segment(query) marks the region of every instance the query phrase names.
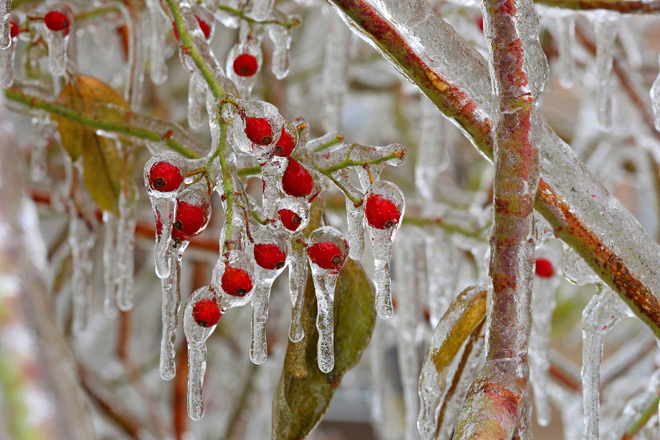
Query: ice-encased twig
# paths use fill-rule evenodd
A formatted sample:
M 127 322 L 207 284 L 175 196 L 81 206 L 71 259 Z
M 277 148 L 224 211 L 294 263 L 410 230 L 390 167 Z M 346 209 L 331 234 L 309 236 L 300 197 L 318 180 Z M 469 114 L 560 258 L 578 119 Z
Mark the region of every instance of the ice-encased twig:
M 581 375 L 583 386 L 584 430 L 584 440 L 595 440 L 599 439 L 600 379 L 600 367 L 602 360 L 603 343 L 606 333 L 621 319 L 632 315 L 627 305 L 610 289 L 601 287 L 599 294 L 594 295 L 583 311 L 582 315 L 583 355 Z
M 597 49 L 596 56 L 596 70 L 597 94 L 598 122 L 601 129 L 606 130 L 611 129 L 613 121 L 613 97 L 612 74 L 614 43 L 618 29 L 618 14 L 601 11 L 597 11 L 595 19 L 594 28 Z

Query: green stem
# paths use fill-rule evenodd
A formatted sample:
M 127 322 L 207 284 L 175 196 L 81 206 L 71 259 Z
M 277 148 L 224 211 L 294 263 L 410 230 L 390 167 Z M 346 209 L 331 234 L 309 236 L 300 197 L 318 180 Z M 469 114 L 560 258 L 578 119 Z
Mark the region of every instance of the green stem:
M 401 155 L 397 153 L 393 153 L 388 155 L 381 158 L 370 160 L 359 161 L 347 159 L 338 164 L 334 166 L 322 169 L 316 168 L 319 172 L 327 175 L 348 167 L 356 166 L 373 165 L 399 158 L 401 158 Z
M 404 216 L 402 221 L 403 225 L 408 224 L 422 227 L 429 226 L 436 226 L 450 233 L 455 233 L 466 236 L 471 237 L 483 242 L 487 242 L 487 239 L 482 236 L 482 230 L 474 231 L 469 230 L 457 225 L 444 222 L 439 218 L 421 218 Z
M 76 23 L 103 15 L 107 14 L 120 13 L 121 11 L 116 7 L 104 7 L 98 8 L 88 10 L 75 15 L 74 16 L 74 23 Z
M 226 202 L 225 219 L 227 226 L 225 240 L 231 239 L 233 232 L 233 220 L 234 198 L 234 188 L 229 166 L 225 153 L 227 127 L 218 113 L 218 119 L 220 123 L 220 137 L 216 153 L 219 158 L 221 167 L 223 191 Z M 225 242 L 222 250 L 223 254 L 227 251 Z
M 644 411 L 636 422 L 627 430 L 623 437 L 624 440 L 629 439 L 635 436 L 638 432 L 658 410 L 658 405 L 660 402 L 660 394 L 650 403 Z
M 260 174 L 261 170 L 261 166 L 254 166 L 252 167 L 242 168 L 238 170 L 238 175 L 240 176 L 244 176 L 255 175 Z
M 252 18 L 244 14 L 243 11 L 228 6 L 222 5 L 218 5 L 217 9 L 227 12 L 233 15 L 237 16 L 246 21 L 253 24 L 260 24 L 264 25 L 269 24 L 277 24 L 284 27 L 289 28 L 295 27 L 301 24 L 301 19 L 295 19 L 289 23 L 283 22 L 276 20 L 269 20 L 259 21 Z
M 319 152 L 324 150 L 343 141 L 343 137 L 342 136 L 338 134 L 336 137 L 329 141 L 325 143 L 320 145 L 313 150 L 314 153 Z
M 75 121 L 85 126 L 110 132 L 118 133 L 146 140 L 163 143 L 168 147 L 187 158 L 200 158 L 199 154 L 193 151 L 171 137 L 172 130 L 166 130 L 162 133 L 117 122 L 108 120 L 99 115 L 80 111 L 26 94 L 14 88 L 5 89 L 5 95 L 9 100 L 21 103 L 30 108 L 37 109 Z M 132 113 L 121 109 L 113 108 L 113 112 L 118 112 L 119 120 L 130 120 Z M 177 127 L 162 120 L 153 119 L 154 125 L 176 128 Z M 150 119 L 145 116 L 141 116 L 142 119 Z

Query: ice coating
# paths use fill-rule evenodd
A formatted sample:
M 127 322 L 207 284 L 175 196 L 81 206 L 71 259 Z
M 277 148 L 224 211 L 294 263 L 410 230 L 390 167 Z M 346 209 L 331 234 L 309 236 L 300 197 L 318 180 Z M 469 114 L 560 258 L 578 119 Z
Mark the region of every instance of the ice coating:
M 272 7 L 273 9 L 274 0 L 254 0 L 251 2 L 252 8 L 250 14 L 253 19 L 258 21 L 262 21 L 267 19 L 271 13 Z
M 263 64 L 263 57 L 259 39 L 255 38 L 248 38 L 246 41 L 238 42 L 230 51 L 227 57 L 227 64 L 226 68 L 228 78 L 236 84 L 238 94 L 241 98 L 248 99 L 256 82 L 258 74 Z M 240 61 L 245 59 L 245 56 L 253 57 L 257 64 L 257 68 L 254 74 L 250 75 L 239 75 L 235 68 L 235 64 L 238 69 Z M 243 54 L 243 58 L 236 59 Z M 253 58 L 246 58 L 251 62 Z
M 117 223 L 117 258 L 116 262 L 117 266 L 117 281 L 118 285 L 117 298 L 117 305 L 121 311 L 128 311 L 133 308 L 135 292 L 134 283 L 134 266 L 135 230 L 137 223 L 137 193 L 131 180 L 127 181 L 123 181 L 123 185 L 125 189 L 120 192 L 119 205 L 119 217 Z
M 46 122 L 40 121 L 35 119 L 34 123 L 35 137 L 31 156 L 30 167 L 30 176 L 33 181 L 41 183 L 46 181 L 48 176 L 47 163 L 47 152 L 48 146 L 56 132 L 56 127 Z
M 349 246 L 340 231 L 330 226 L 324 226 L 313 231 L 309 238 L 308 256 L 310 263 L 317 301 L 317 318 L 316 325 L 319 335 L 317 348 L 318 366 L 321 371 L 327 373 L 333 370 L 334 366 L 334 293 L 338 276 L 348 255 Z M 314 253 L 310 251 L 315 244 L 331 243 L 341 252 L 337 262 L 333 256 L 331 263 L 335 268 L 322 267 Z
M 196 303 L 204 299 L 209 299 L 217 301 L 214 291 L 208 285 L 194 291 L 187 301 L 184 309 L 183 322 L 184 331 L 188 347 L 188 373 L 187 406 L 189 417 L 194 420 L 200 420 L 204 414 L 203 394 L 202 393 L 204 377 L 206 369 L 206 355 L 207 351 L 205 342 L 215 329 L 217 325 L 209 327 L 201 327 L 195 320 L 193 316 L 193 308 Z
M 325 43 L 321 84 L 321 93 L 323 100 L 323 127 L 326 131 L 341 130 L 341 118 L 344 99 L 348 89 L 347 80 L 347 74 L 349 57 L 348 52 L 351 32 L 336 16 L 329 16 L 328 24 L 329 28 Z
M 642 392 L 629 399 L 624 408 L 621 414 L 616 421 L 614 425 L 616 427 L 610 438 L 613 440 L 628 437 L 627 430 L 634 425 L 635 422 L 643 417 L 645 411 L 657 400 L 660 389 L 660 370 L 656 370 L 650 378 L 646 387 Z M 658 436 L 657 427 L 653 433 L 653 436 L 648 438 L 654 438 Z M 646 438 L 643 434 L 640 438 Z
M 425 237 L 425 250 L 427 262 L 431 262 L 427 265 L 429 316 L 431 327 L 434 328 L 447 309 L 456 291 L 456 287 L 458 280 L 458 270 L 459 256 L 458 251 L 450 238 L 441 230 L 430 231 Z
M 593 18 L 597 49 L 596 56 L 596 69 L 598 121 L 599 125 L 602 130 L 610 130 L 613 122 L 612 68 L 614 45 L 618 30 L 618 14 L 611 13 L 603 11 L 598 11 Z
M 274 281 L 282 272 L 286 266 L 287 259 L 282 266 L 274 269 L 269 269 L 262 267 L 258 264 L 260 260 L 256 260 L 255 269 L 256 287 L 251 299 L 252 311 L 252 336 L 250 352 L 250 358 L 253 363 L 258 364 L 263 364 L 267 358 L 266 326 L 269 308 L 269 302 L 270 294 Z M 266 230 L 262 230 L 254 234 L 255 241 L 254 245 L 263 244 L 275 245 L 287 255 L 291 255 L 289 241 L 286 239 L 274 237 Z
M 206 104 L 206 89 L 203 77 L 196 72 L 191 75 L 189 82 L 188 97 L 188 124 L 193 130 L 197 130 L 203 126 L 204 118 L 204 111 Z
M 660 131 L 660 73 L 654 81 L 651 88 L 650 93 L 652 105 L 654 116 L 654 124 L 657 131 Z
M 103 213 L 103 221 L 105 232 L 105 236 L 103 253 L 104 275 L 104 289 L 105 293 L 104 306 L 104 311 L 106 316 L 111 319 L 115 319 L 118 315 L 117 298 L 118 281 L 117 276 L 117 255 L 116 251 L 117 243 L 117 226 L 118 222 L 116 216 L 112 213 L 107 211 Z
M 10 15 L 11 0 L 0 0 L 0 87 L 5 88 L 9 87 L 13 84 L 15 48 L 16 44 L 16 37 L 11 39 L 10 26 L 11 13 Z
M 161 279 L 162 297 L 162 326 L 160 357 L 160 375 L 163 380 L 172 380 L 176 373 L 176 368 L 175 357 L 176 353 L 175 344 L 179 312 L 181 301 L 180 283 L 182 258 L 183 252 L 188 244 L 187 242 L 175 242 L 174 247 L 168 255 L 169 261 L 170 272 L 168 276 Z
M 172 27 L 162 10 L 158 0 L 147 0 L 146 2 L 149 13 L 151 28 L 150 36 L 149 59 L 149 71 L 150 77 L 154 84 L 161 85 L 166 82 L 168 74 L 167 64 L 165 59 L 166 37 L 166 32 Z
M 403 194 L 397 186 L 390 182 L 382 181 L 378 181 L 373 184 L 365 196 L 368 205 L 370 198 L 379 196 L 389 201 L 394 203 L 399 212 L 399 220 L 387 227 L 383 228 L 376 227 L 371 224 L 369 217 L 369 213 L 367 213 L 367 225 L 373 249 L 374 261 L 374 279 L 376 286 L 376 309 L 379 317 L 384 318 L 388 318 L 392 316 L 393 310 L 391 294 L 391 284 L 390 263 L 392 252 L 392 247 L 394 239 L 400 227 L 405 210 L 405 203 Z
M 82 213 L 78 213 L 72 201 L 69 206 L 70 214 L 69 231 L 68 242 L 71 248 L 72 254 L 72 274 L 71 283 L 73 307 L 73 331 L 77 334 L 81 334 L 87 326 L 90 311 L 90 307 L 92 292 L 93 259 L 91 253 L 95 240 L 95 234 L 94 225 Z
M 301 320 L 304 303 L 304 297 L 308 272 L 308 265 L 306 257 L 306 247 L 303 242 L 293 241 L 292 246 L 292 250 L 289 267 L 289 287 L 292 307 L 289 339 L 293 342 L 298 342 L 302 340 L 304 336 L 304 332 Z
M 575 70 L 575 58 L 574 49 L 576 44 L 575 39 L 575 25 L 576 15 L 571 13 L 560 17 L 555 18 L 557 28 L 559 49 L 559 57 L 557 61 L 559 78 L 560 82 L 563 87 L 572 87 L 576 73 Z
M 421 97 L 420 101 L 421 113 L 421 123 L 418 159 L 415 165 L 415 183 L 418 194 L 425 200 L 432 200 L 437 190 L 437 177 L 450 166 L 449 147 L 446 140 L 449 122 L 439 111 L 432 102 L 425 97 Z
M 601 288 L 599 293 L 593 296 L 583 311 L 582 316 L 583 355 L 581 372 L 583 389 L 584 426 L 583 439 L 588 440 L 597 440 L 599 436 L 600 384 L 600 367 L 602 360 L 603 344 L 606 333 L 618 322 L 623 318 L 634 316 L 627 305 L 609 288 Z
M 570 282 L 577 285 L 585 285 L 599 282 L 599 278 L 581 257 L 573 250 L 565 246 L 565 249 L 562 260 L 562 275 Z
M 11 45 L 10 24 L 11 0 L 0 0 L 0 50 L 6 49 Z
M 73 20 L 73 14 L 70 8 L 63 4 L 59 4 L 57 8 L 53 9 L 61 12 L 67 16 L 69 23 L 68 28 L 57 31 L 53 31 L 44 26 L 44 32 L 48 46 L 48 53 L 49 67 L 53 76 L 61 76 L 65 74 L 67 65 L 67 47 L 70 34 L 74 25 Z
M 308 226 L 310 218 L 310 207 L 308 202 L 299 198 L 286 196 L 277 200 L 277 205 L 278 219 L 275 223 L 282 231 L 286 231 L 290 234 L 298 233 Z M 289 211 L 295 214 L 300 221 L 296 229 L 292 231 L 285 226 L 281 212 L 281 211 Z
M 271 63 L 271 69 L 276 78 L 281 80 L 287 77 L 290 69 L 289 52 L 292 39 L 291 32 L 291 28 L 276 24 L 272 24 L 267 26 L 268 35 L 273 44 L 273 51 Z M 285 15 L 276 12 L 275 17 L 281 21 L 285 21 Z M 300 20 L 295 16 L 290 16 L 289 20 Z
M 348 240 L 350 248 L 349 257 L 354 260 L 360 260 L 361 257 L 364 250 L 364 238 L 365 232 L 364 221 L 364 214 L 365 204 L 364 202 L 358 206 L 346 196 L 345 203 L 347 215 L 348 233 Z
M 222 312 L 234 307 L 240 307 L 246 305 L 251 301 L 257 279 L 255 277 L 255 271 L 253 259 L 244 251 L 240 250 L 231 250 L 219 258 L 213 270 L 211 288 L 219 294 L 219 304 Z M 226 293 L 223 287 L 222 278 L 228 268 L 239 269 L 245 271 L 251 279 L 253 288 L 245 293 L 243 296 L 237 296 Z
M 261 165 L 261 173 L 263 185 L 262 204 L 263 213 L 267 219 L 273 219 L 276 213 L 278 200 L 280 195 L 282 176 L 286 168 L 287 163 L 287 159 L 279 156 L 273 156 L 271 159 Z
M 230 129 L 234 144 L 239 150 L 254 157 L 262 164 L 272 157 L 282 132 L 282 128 L 285 122 L 275 106 L 264 101 L 247 101 L 239 100 L 238 104 L 242 107 L 240 111 L 232 105 L 224 105 L 222 115 L 226 121 L 231 121 Z
M 549 374 L 550 361 L 549 356 L 551 329 L 551 319 L 556 303 L 555 293 L 560 281 L 559 277 L 555 276 L 549 277 L 542 277 L 536 276 L 533 283 L 532 311 L 533 315 L 529 349 L 530 381 L 533 390 L 534 400 L 534 407 L 539 425 L 546 426 L 550 423 L 551 411 L 548 394 Z

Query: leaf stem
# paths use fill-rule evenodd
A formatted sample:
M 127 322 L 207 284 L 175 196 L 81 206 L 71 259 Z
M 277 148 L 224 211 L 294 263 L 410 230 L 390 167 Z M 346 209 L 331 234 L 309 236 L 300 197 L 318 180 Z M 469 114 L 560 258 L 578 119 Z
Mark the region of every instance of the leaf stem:
M 244 14 L 243 11 L 224 5 L 219 5 L 215 8 L 227 12 L 240 18 L 250 23 L 255 24 L 267 25 L 268 24 L 277 24 L 283 27 L 292 28 L 298 26 L 302 23 L 299 17 L 288 23 L 277 20 L 264 20 L 262 21 L 256 20 Z

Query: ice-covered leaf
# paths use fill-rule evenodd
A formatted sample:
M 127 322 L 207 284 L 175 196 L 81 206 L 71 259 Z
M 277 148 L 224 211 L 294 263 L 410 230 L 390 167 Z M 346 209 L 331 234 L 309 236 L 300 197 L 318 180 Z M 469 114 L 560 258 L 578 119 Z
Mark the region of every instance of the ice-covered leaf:
M 83 157 L 84 181 L 91 195 L 101 210 L 108 211 L 118 214 L 118 206 L 121 178 L 123 171 L 123 163 L 114 140 L 99 136 L 87 130 L 82 135 L 84 141 L 82 153 Z
M 328 409 L 335 391 L 338 387 L 344 374 L 356 364 L 371 338 L 376 318 L 374 307 L 374 290 L 360 264 L 348 259 L 339 275 L 335 292 L 334 334 L 335 354 L 335 367 L 330 373 L 323 373 L 319 370 L 317 360 L 317 346 L 318 334 L 315 323 L 317 311 L 316 296 L 311 276 L 307 279 L 302 320 L 305 336 L 299 343 L 289 341 L 284 366 L 274 398 L 273 411 L 273 439 L 295 439 L 304 438 L 319 422 Z M 312 208 L 312 218 L 316 217 L 312 224 L 318 226 L 316 210 Z
M 106 103 L 113 104 L 124 108 L 128 108 L 126 101 L 109 85 L 93 77 L 85 76 L 73 76 L 70 81 L 59 94 L 56 103 L 69 107 L 80 112 L 93 112 L 102 107 L 97 104 Z M 74 162 L 82 154 L 85 143 L 90 141 L 90 136 L 94 134 L 94 131 L 71 119 L 57 116 L 52 118 L 57 122 L 63 146 Z M 103 117 L 108 115 L 99 114 L 98 116 Z

